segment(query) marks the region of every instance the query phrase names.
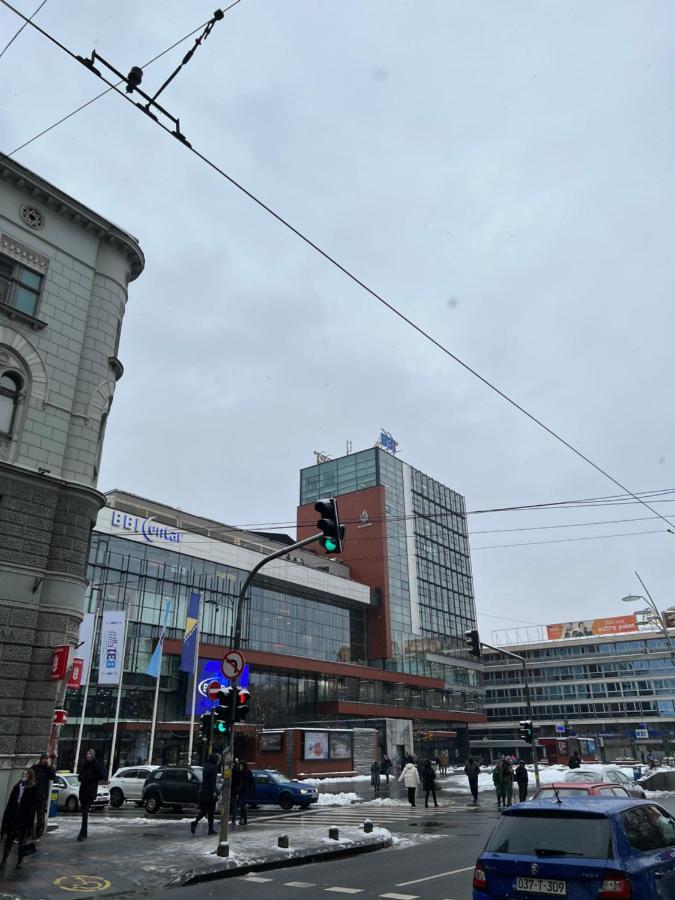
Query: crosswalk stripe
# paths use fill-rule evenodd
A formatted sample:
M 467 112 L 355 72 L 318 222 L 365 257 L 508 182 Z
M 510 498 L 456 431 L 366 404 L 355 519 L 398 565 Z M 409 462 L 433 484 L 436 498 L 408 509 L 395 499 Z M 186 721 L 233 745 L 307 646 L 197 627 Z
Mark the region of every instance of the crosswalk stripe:
M 306 888 L 315 886 L 315 884 L 313 883 L 297 881 L 284 882 L 284 886 L 291 887 Z
M 244 881 L 245 880 L 254 883 L 267 883 L 272 881 L 274 879 L 250 874 L 242 877 Z
M 382 898 L 387 898 L 387 900 L 417 900 L 418 895 L 412 895 L 393 893 L 385 893 L 387 894 L 378 895 Z
M 359 893 L 364 890 L 362 889 L 343 887 L 335 886 L 337 887 L 332 887 L 324 888 L 325 891 L 330 892 L 340 893 L 347 894 L 355 894 Z
M 456 874 L 466 872 L 475 868 L 473 865 L 468 867 L 452 870 L 445 872 L 423 877 L 415 880 L 397 884 L 396 886 L 407 886 L 412 884 L 416 884 Z

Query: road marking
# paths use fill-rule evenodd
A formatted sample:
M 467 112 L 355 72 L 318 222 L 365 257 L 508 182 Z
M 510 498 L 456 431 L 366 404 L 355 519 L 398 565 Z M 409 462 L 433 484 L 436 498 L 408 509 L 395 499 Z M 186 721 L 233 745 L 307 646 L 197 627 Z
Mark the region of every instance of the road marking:
M 388 898 L 388 900 L 417 900 L 417 895 L 412 895 L 393 893 L 387 893 L 379 896 L 382 898 Z
M 111 881 L 99 876 L 83 875 L 75 875 L 63 876 L 52 882 L 58 887 L 63 890 L 71 892 L 98 892 L 108 890 L 111 886 Z
M 250 875 L 243 876 L 243 880 L 246 880 L 250 882 L 257 883 L 268 883 L 274 880 L 271 878 L 265 877 L 249 874 Z
M 297 881 L 285 882 L 283 886 L 296 887 L 301 888 L 314 887 L 316 883 L 312 883 Z
M 448 876 L 472 870 L 476 867 L 473 865 L 468 867 L 436 874 L 418 879 L 402 883 L 399 883 L 395 886 L 406 886 Z M 393 896 L 391 895 L 381 895 L 384 896 Z
M 330 892 L 340 893 L 347 894 L 355 894 L 359 893 L 363 891 L 363 889 L 350 888 L 346 887 L 330 887 L 323 890 Z

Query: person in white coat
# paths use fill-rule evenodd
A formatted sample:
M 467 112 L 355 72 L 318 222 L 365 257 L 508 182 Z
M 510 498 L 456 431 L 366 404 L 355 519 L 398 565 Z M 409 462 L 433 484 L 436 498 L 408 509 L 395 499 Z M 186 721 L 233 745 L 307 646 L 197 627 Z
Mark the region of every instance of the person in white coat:
M 417 768 L 412 760 L 409 760 L 404 767 L 398 780 L 404 782 L 408 793 L 408 800 L 412 807 L 416 805 L 415 800 L 416 790 L 421 784 L 419 773 Z

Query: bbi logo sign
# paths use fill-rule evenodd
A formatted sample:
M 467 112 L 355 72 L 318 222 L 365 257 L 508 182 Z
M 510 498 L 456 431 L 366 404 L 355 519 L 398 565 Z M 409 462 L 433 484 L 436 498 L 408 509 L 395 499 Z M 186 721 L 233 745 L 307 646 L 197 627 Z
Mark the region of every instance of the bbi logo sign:
M 174 543 L 179 543 L 182 537 L 181 533 L 167 526 L 159 524 L 154 521 L 154 517 L 142 518 L 117 511 L 112 512 L 112 528 L 131 532 L 142 536 L 146 542 L 153 544 L 157 542 Z

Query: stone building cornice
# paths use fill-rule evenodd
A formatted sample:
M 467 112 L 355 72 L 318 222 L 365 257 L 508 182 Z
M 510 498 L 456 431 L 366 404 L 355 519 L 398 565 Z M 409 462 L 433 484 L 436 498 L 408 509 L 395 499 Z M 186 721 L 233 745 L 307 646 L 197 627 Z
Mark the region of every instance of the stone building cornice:
M 137 278 L 144 268 L 145 258 L 137 239 L 31 171 L 4 154 L 0 153 L 0 180 L 9 184 L 40 202 L 46 207 L 68 218 L 72 222 L 124 254 L 130 262 L 130 280 Z

